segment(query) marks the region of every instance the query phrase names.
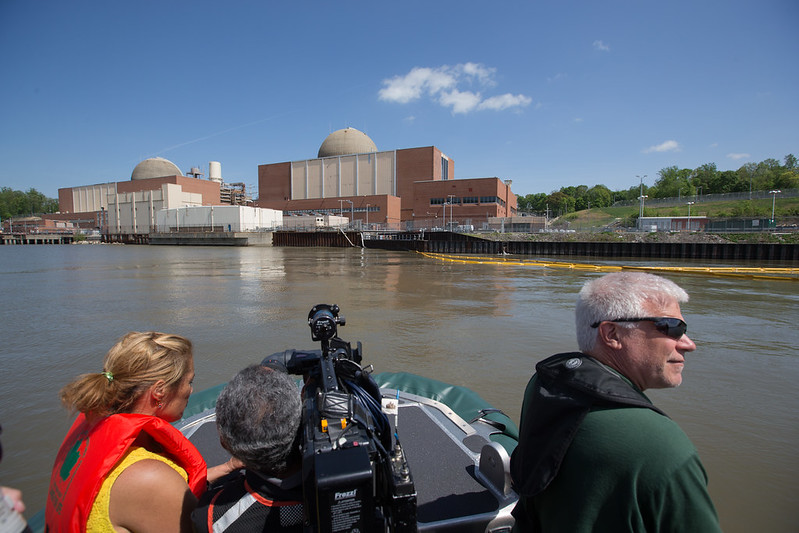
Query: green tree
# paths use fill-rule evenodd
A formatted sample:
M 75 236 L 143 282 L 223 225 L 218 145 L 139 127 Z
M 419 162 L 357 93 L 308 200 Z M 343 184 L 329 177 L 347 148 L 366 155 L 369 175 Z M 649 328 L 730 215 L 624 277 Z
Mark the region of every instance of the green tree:
M 661 198 L 682 196 L 686 191 L 690 191 L 689 181 L 694 171 L 687 169 L 679 169 L 675 166 L 663 168 L 659 173 L 659 177 L 650 191 L 648 195 L 655 198 Z
M 3 186 L 0 190 L 0 217 L 5 219 L 17 216 L 28 216 L 47 213 L 52 213 L 58 211 L 58 204 L 57 200 L 48 198 L 34 188 L 30 189 L 26 192 L 19 191 Z
M 531 212 L 542 213 L 546 212 L 547 204 L 547 195 L 544 193 L 537 193 L 533 195 L 527 195 L 534 197 L 529 200 L 530 210 Z
M 557 191 L 549 195 L 547 199 L 551 213 L 555 216 L 559 216 L 570 211 L 574 211 L 574 198 L 561 191 Z
M 708 190 L 703 189 L 703 194 L 720 194 L 738 191 L 739 176 L 737 172 L 728 170 L 717 173 L 708 184 Z
M 599 184 L 591 188 L 587 192 L 587 196 L 590 202 L 590 207 L 609 207 L 612 203 L 613 194 L 607 186 Z
M 709 194 L 713 192 L 712 189 L 714 183 L 718 180 L 719 172 L 714 162 L 706 164 L 702 165 L 695 170 L 690 181 L 688 195 L 695 195 L 699 194 L 700 188 L 702 193 Z
M 694 169 L 681 169 L 676 166 L 665 167 L 659 171 L 658 178 L 652 187 L 643 185 L 643 192 L 637 183 L 625 190 L 611 191 L 601 184 L 590 188 L 584 185 L 562 187 L 559 191 L 546 195 L 542 193 L 518 196 L 519 210 L 543 213 L 549 204 L 550 212 L 562 214 L 571 211 L 585 209 L 589 207 L 605 207 L 619 201 L 637 202 L 641 193 L 651 198 L 677 197 L 682 196 L 690 197 L 700 194 L 700 188 L 702 195 L 763 190 L 799 188 L 799 161 L 792 153 L 784 156 L 784 166 L 776 159 L 770 158 L 757 163 L 747 163 L 736 170 L 719 171 L 715 163 L 706 163 Z
M 532 213 L 543 213 L 546 209 L 546 203 L 547 195 L 544 193 L 537 193 L 533 194 L 529 194 L 524 196 L 517 196 L 517 203 L 518 211 Z

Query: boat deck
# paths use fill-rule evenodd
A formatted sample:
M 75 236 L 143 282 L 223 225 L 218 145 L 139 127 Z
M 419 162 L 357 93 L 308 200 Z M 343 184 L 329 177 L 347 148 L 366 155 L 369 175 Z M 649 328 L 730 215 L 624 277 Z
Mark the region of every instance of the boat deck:
M 419 531 L 460 532 L 510 531 L 513 522 L 510 513 L 518 498 L 509 485 L 509 457 L 507 451 L 490 438 L 498 429 L 481 419 L 467 423 L 443 403 L 401 391 L 396 420 L 398 434 L 407 458 L 417 493 L 417 518 Z M 185 420 L 179 427 L 201 452 L 208 464 L 220 464 L 230 457 L 219 443 L 213 410 L 209 409 Z M 385 398 L 396 398 L 397 389 L 380 389 Z M 395 417 L 389 415 L 389 420 L 394 427 Z

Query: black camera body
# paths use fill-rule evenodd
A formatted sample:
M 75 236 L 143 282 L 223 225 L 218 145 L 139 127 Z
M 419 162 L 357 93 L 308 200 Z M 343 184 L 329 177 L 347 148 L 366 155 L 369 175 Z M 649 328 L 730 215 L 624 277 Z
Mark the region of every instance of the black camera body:
M 337 326 L 346 324 L 336 305 L 318 304 L 311 309 L 308 319 L 313 341 L 321 341 L 321 350 L 286 350 L 265 358 L 262 364 L 284 370 L 291 374 L 302 375 L 304 380 L 301 438 L 304 503 L 309 522 L 309 531 L 323 533 L 388 531 L 400 533 L 417 531 L 416 512 L 416 491 L 402 447 L 396 434 L 392 434 L 390 423 L 382 410 L 380 389 L 368 372 L 361 367 L 362 347 L 359 341 L 355 348 L 337 336 Z

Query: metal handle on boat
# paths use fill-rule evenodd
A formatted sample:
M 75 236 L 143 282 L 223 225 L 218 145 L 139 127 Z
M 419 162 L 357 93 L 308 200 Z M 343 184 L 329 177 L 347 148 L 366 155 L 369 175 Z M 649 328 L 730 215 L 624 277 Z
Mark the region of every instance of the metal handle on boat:
M 506 425 L 500 422 L 485 418 L 485 415 L 492 413 L 499 413 L 507 417 L 507 416 L 501 409 L 495 408 L 485 408 L 478 411 L 479 415 L 468 423 L 472 424 L 477 421 L 481 421 L 503 432 L 506 430 Z

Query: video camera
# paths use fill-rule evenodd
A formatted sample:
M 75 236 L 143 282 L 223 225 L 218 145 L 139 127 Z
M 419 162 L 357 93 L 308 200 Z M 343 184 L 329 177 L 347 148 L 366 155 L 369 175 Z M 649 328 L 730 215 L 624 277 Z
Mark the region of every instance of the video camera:
M 307 530 L 322 533 L 389 531 L 396 533 L 417 532 L 416 492 L 407 461 L 397 435 L 392 433 L 390 423 L 382 408 L 380 390 L 368 371 L 361 366 L 362 348 L 360 340 L 355 348 L 337 336 L 337 326 L 347 324 L 337 305 L 318 304 L 310 310 L 308 317 L 312 340 L 321 342 L 321 350 L 302 351 L 291 349 L 268 356 L 261 364 L 304 377 L 301 439 L 304 504 L 310 523 Z

